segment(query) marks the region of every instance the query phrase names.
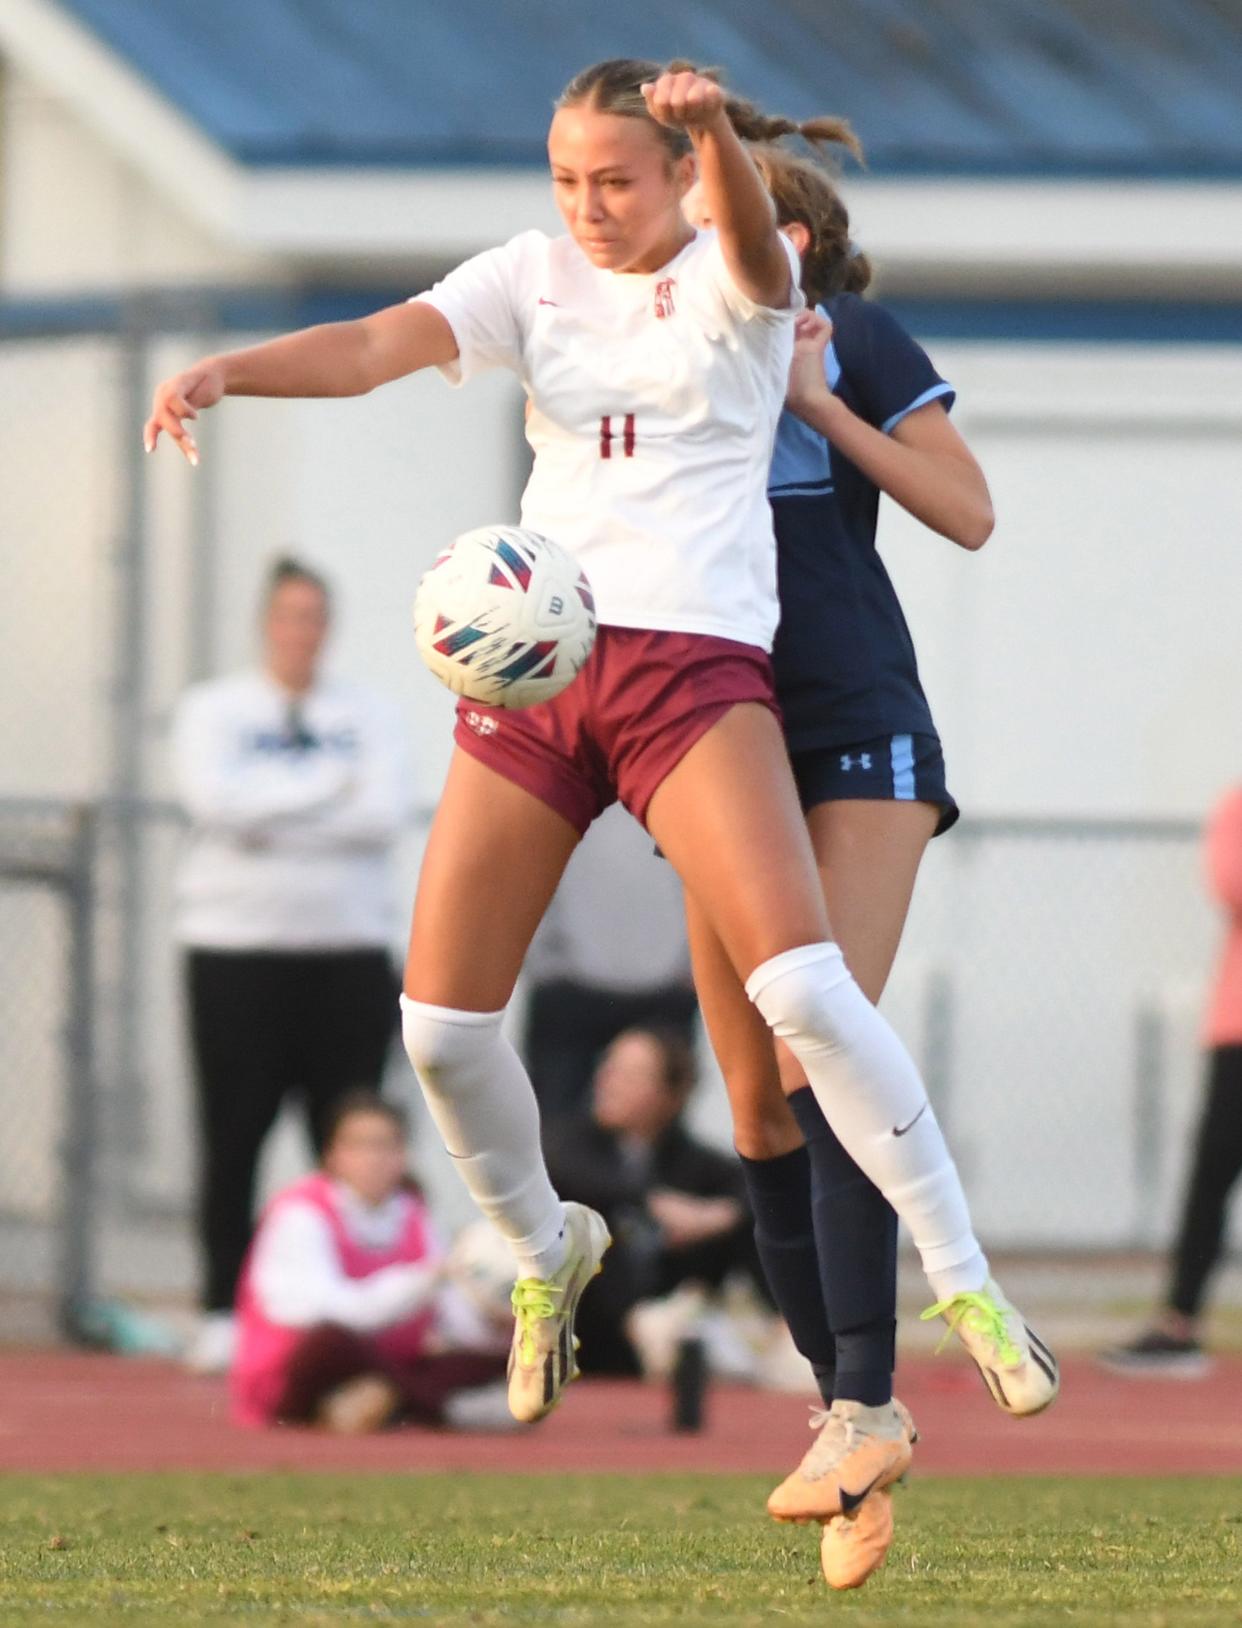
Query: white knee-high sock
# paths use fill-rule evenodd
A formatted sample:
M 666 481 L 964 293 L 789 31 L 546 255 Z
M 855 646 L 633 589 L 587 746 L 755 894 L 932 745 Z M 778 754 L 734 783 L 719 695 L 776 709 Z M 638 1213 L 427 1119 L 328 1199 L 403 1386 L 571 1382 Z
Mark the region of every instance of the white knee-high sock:
M 539 1111 L 530 1081 L 518 1055 L 500 1031 L 504 1013 L 465 1012 L 416 1002 L 401 996 L 403 1039 L 431 1114 L 473 1200 L 512 1246 L 520 1276 L 547 1277 L 564 1262 L 563 1207 L 548 1178 L 541 1149 Z
M 982 1287 L 988 1276 L 987 1264 L 972 1231 L 968 1209 L 958 1175 L 914 1064 L 890 1026 L 857 987 L 836 944 L 822 943 L 789 950 L 759 965 L 746 981 L 746 991 L 774 1032 L 799 1059 L 825 1117 L 847 1152 L 890 1202 L 909 1229 L 931 1286 L 940 1297 Z

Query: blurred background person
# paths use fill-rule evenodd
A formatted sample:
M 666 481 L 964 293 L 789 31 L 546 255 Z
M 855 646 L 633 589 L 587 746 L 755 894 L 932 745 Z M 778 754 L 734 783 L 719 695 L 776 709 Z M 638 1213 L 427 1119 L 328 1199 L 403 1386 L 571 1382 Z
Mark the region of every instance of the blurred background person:
M 455 1292 L 445 1281 L 446 1264 L 423 1199 L 407 1173 L 407 1126 L 404 1111 L 371 1092 L 353 1092 L 342 1098 L 328 1120 L 321 1169 L 283 1189 L 266 1208 L 244 1267 L 238 1293 L 239 1341 L 230 1377 L 234 1414 L 240 1424 L 317 1423 L 342 1433 L 361 1433 L 399 1422 L 479 1428 L 512 1429 L 505 1384 L 505 1349 L 445 1349 L 445 1303 Z M 450 1309 L 446 1321 L 461 1323 Z
M 412 803 L 404 742 L 395 714 L 380 697 L 320 669 L 332 611 L 328 583 L 305 564 L 283 557 L 272 567 L 262 599 L 260 664 L 256 669 L 193 686 L 179 701 L 172 726 L 176 790 L 193 826 L 178 878 L 175 933 L 183 950 L 201 1143 L 197 1221 L 203 1258 L 202 1319 L 187 1360 L 198 1372 L 222 1371 L 232 1357 L 234 1295 L 252 1224 L 256 1168 L 264 1141 L 287 1095 L 300 1093 L 315 1151 L 321 1151 L 331 1106 L 351 1087 L 379 1088 L 395 1027 L 397 986 L 390 948 L 397 923 L 389 857 Z
M 681 885 L 673 868 L 654 855 L 651 838 L 619 804 L 598 819 L 573 855 L 523 964 L 527 995 L 524 1055 L 545 1120 L 586 1108 L 594 1070 L 604 1050 L 617 1035 L 636 1026 L 673 1030 L 692 1046 L 698 1009 L 690 972 Z
M 758 1259 L 737 1158 L 695 1141 L 682 1119 L 696 1080 L 693 1052 L 677 1030 L 630 1028 L 611 1042 L 595 1071 L 589 1108 L 545 1126 L 545 1150 L 551 1179 L 564 1197 L 587 1204 L 604 1214 L 614 1241 L 601 1274 L 585 1293 L 575 1323 L 583 1344 L 580 1359 L 585 1372 L 625 1374 L 667 1371 L 679 1337 L 695 1331 L 710 1290 L 719 1290 L 728 1278 L 743 1274 L 752 1290 L 751 1305 L 763 1296 L 764 1322 L 776 1327 Z M 637 1309 L 664 1301 L 669 1316 L 645 1316 Z M 686 1285 L 692 1291 L 673 1298 Z
M 1194 1378 L 1206 1373 L 1210 1365 L 1203 1347 L 1201 1317 L 1210 1279 L 1221 1259 L 1230 1195 L 1242 1171 L 1242 786 L 1237 786 L 1220 801 L 1208 825 L 1205 842 L 1209 889 L 1226 916 L 1225 944 L 1210 997 L 1204 1033 L 1207 1061 L 1205 1097 L 1185 1193 L 1181 1227 L 1173 1249 L 1166 1299 L 1151 1326 L 1130 1343 L 1102 1351 L 1099 1359 L 1112 1370 L 1128 1374 L 1163 1374 Z

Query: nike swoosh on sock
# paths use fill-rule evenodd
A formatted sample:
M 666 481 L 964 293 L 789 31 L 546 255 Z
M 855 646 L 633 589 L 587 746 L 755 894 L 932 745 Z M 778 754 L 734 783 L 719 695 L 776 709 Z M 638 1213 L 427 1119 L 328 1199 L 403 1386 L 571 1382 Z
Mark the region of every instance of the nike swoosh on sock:
M 900 1137 L 907 1133 L 918 1121 L 929 1106 L 929 1102 L 925 1101 L 916 1114 L 907 1124 L 901 1127 L 895 1126 L 891 1129 L 893 1137 Z

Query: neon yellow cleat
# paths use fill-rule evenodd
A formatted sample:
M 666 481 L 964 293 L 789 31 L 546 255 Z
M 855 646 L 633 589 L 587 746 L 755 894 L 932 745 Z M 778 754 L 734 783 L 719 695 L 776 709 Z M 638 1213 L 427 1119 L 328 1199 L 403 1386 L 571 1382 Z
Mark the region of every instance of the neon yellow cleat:
M 561 1268 L 549 1279 L 524 1278 L 516 1282 L 512 1294 L 515 1325 L 508 1366 L 508 1406 L 514 1418 L 526 1424 L 542 1418 L 556 1405 L 565 1386 L 578 1376 L 573 1321 L 581 1295 L 593 1277 L 598 1274 L 611 1239 L 602 1216 L 583 1205 L 567 1202 L 564 1207 L 567 1256 Z
M 951 1334 L 956 1333 L 976 1363 L 995 1401 L 1003 1410 L 1018 1417 L 1040 1413 L 1054 1401 L 1059 1391 L 1059 1368 L 1053 1352 L 1029 1329 L 1019 1311 L 1008 1302 L 994 1279 L 989 1279 L 982 1290 L 959 1293 L 935 1304 L 920 1314 L 924 1321 L 941 1315 L 950 1327 L 937 1349 L 941 1350 Z

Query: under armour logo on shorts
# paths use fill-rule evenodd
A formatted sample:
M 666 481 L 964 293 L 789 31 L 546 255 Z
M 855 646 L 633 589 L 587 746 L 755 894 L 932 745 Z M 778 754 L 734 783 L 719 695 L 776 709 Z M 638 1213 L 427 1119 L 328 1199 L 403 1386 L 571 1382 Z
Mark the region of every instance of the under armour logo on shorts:
M 864 751 L 856 759 L 849 754 L 842 754 L 840 761 L 842 771 L 848 772 L 856 765 L 865 771 L 870 770 L 872 766 L 872 758 L 870 753 Z
M 498 732 L 499 722 L 495 717 L 472 710 L 465 713 L 463 720 L 468 727 L 481 737 L 486 738 L 494 735 Z

